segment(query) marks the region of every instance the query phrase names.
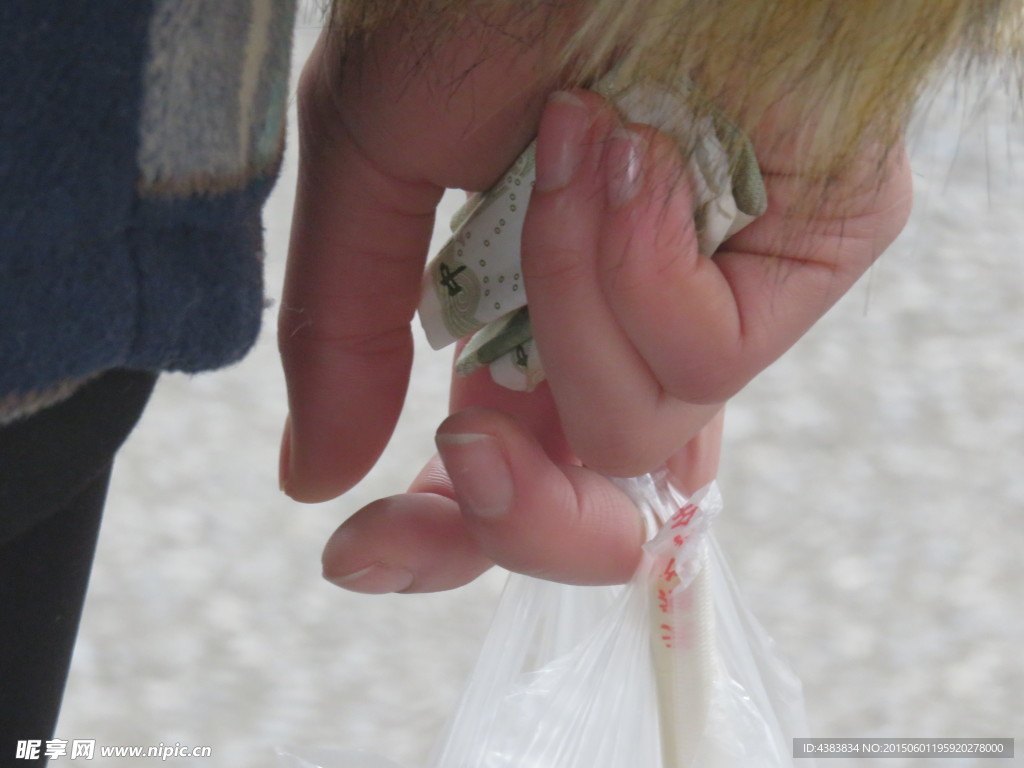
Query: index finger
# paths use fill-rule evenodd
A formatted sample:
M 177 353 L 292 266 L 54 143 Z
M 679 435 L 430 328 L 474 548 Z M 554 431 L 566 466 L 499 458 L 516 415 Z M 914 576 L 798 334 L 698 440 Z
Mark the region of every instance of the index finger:
M 288 385 L 290 416 L 282 448 L 282 489 L 300 501 L 328 500 L 348 489 L 370 469 L 390 438 L 404 399 L 412 358 L 411 320 L 418 300 L 421 276 L 433 225 L 434 209 L 444 189 L 430 183 L 401 180 L 375 167 L 350 138 L 341 121 L 310 109 L 300 139 L 302 150 L 286 278 L 279 318 L 279 344 Z M 308 67 L 301 96 L 321 105 L 333 103 L 309 91 L 325 87 Z
M 411 366 L 412 344 L 409 328 L 416 306 L 436 205 L 445 187 L 485 188 L 529 142 L 552 73 L 535 34 L 508 36 L 508 29 L 470 18 L 454 32 L 452 51 L 421 61 L 404 25 L 382 28 L 358 50 L 340 51 L 331 29 L 323 34 L 300 81 L 300 169 L 284 294 L 279 320 L 279 340 L 289 391 L 290 416 L 282 447 L 281 476 L 284 490 L 299 501 L 324 501 L 346 491 L 372 467 L 391 435 L 403 402 Z M 511 28 L 540 31 L 546 40 L 551 13 L 541 10 L 510 22 Z

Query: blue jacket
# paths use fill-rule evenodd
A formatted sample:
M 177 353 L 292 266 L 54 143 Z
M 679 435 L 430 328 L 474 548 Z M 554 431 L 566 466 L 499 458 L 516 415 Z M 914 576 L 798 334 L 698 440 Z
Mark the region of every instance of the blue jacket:
M 4 70 L 0 87 L 0 423 L 64 397 L 78 382 L 109 368 L 196 371 L 222 366 L 244 355 L 257 334 L 263 302 L 261 208 L 275 180 L 283 146 L 284 117 L 295 3 L 291 0 L 4 0 L 0 5 L 0 57 Z

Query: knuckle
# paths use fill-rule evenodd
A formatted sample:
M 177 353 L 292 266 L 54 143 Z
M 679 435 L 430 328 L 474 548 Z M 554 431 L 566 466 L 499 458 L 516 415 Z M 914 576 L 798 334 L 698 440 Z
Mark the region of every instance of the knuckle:
M 549 246 L 531 250 L 534 255 L 530 258 L 524 258 L 522 264 L 525 281 L 534 283 L 550 281 L 559 282 L 571 281 L 582 275 L 585 262 L 583 255 L 578 249 L 570 247 Z
M 571 445 L 585 466 L 607 475 L 618 477 L 632 477 L 655 470 L 667 459 L 670 452 L 651 441 L 649 431 L 633 425 L 594 424 L 585 435 L 569 435 Z
M 724 355 L 702 362 L 679 360 L 673 365 L 656 372 L 657 379 L 665 395 L 679 401 L 695 405 L 712 405 L 724 402 L 741 390 L 747 380 L 728 357 Z
M 392 354 L 404 351 L 413 344 L 408 326 L 366 330 L 354 330 L 346 325 L 324 322 L 318 323 L 307 313 L 302 310 L 292 310 L 282 308 L 279 324 L 278 345 L 283 357 L 295 356 L 300 358 L 312 348 L 367 357 Z

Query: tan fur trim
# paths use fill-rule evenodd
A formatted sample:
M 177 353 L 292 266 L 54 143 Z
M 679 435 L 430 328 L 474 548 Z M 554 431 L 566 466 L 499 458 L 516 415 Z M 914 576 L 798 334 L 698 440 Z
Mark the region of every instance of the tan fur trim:
M 562 0 L 346 0 L 335 4 L 334 21 L 347 37 L 365 37 L 384 24 L 403 23 L 420 46 L 426 38 L 442 48 L 469 15 L 491 19 L 521 19 L 532 12 L 553 19 L 571 19 L 572 31 L 550 64 L 568 72 L 568 83 L 587 83 L 617 61 L 625 78 L 677 82 L 684 77 L 692 80 L 708 102 L 687 105 L 698 113 L 721 107 L 748 134 L 756 138 L 770 120 L 776 129 L 780 114 L 801 146 L 802 172 L 825 180 L 844 172 L 868 144 L 890 147 L 899 141 L 915 104 L 940 75 L 986 70 L 1002 75 L 1019 92 L 1024 37 L 1021 0 Z

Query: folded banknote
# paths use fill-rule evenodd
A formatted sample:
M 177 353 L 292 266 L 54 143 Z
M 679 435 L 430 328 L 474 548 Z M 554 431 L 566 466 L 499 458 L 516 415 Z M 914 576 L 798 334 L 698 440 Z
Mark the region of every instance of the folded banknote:
M 470 336 L 456 361 L 456 373 L 466 376 L 487 365 L 497 383 L 516 390 L 532 390 L 545 376 L 531 333 L 520 258 L 522 229 L 535 178 L 535 148 L 532 143 L 489 190 L 472 195 L 452 220 L 452 236 L 427 266 L 418 313 L 428 340 L 435 350 Z M 733 123 L 716 111 L 695 118 L 685 105 L 692 103 L 688 86 L 674 89 L 648 83 L 622 85 L 612 73 L 593 89 L 611 100 L 629 122 L 649 124 L 674 137 L 685 147 L 694 199 L 694 219 L 700 253 L 710 258 L 724 241 L 759 216 L 768 207 L 765 188 L 751 144 Z

